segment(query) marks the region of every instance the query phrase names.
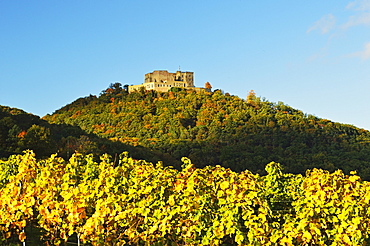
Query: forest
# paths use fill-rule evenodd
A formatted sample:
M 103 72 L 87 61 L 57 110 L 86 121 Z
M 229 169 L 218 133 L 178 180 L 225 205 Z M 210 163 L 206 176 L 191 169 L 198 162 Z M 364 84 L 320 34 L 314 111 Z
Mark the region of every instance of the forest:
M 275 103 L 259 97 L 252 91 L 243 99 L 218 90 L 211 92 L 197 92 L 174 87 L 168 93 L 142 90 L 130 94 L 119 83 L 112 84 L 98 96 L 92 95 L 78 99 L 71 103 L 42 118 L 27 113 L 20 110 L 2 106 L 0 110 L 0 157 L 6 158 L 13 154 L 19 154 L 26 149 L 32 149 L 38 158 L 45 158 L 55 153 L 66 159 L 70 158 L 74 152 L 99 155 L 107 153 L 115 157 L 124 151 L 128 151 L 131 157 L 153 162 L 162 161 L 164 165 L 181 168 L 181 157 L 188 157 L 198 168 L 219 165 L 240 173 L 247 169 L 255 173 L 265 174 L 264 168 L 267 163 L 274 161 L 282 164 L 287 172 L 297 174 L 313 168 L 322 168 L 331 172 L 340 169 L 347 174 L 355 169 L 364 180 L 370 180 L 370 133 L 366 130 L 309 115 L 282 102 Z

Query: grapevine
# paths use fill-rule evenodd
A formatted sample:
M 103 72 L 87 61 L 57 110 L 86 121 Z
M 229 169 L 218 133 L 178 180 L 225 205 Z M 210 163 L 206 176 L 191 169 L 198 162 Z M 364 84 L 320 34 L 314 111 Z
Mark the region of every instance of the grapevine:
M 35 228 L 41 232 L 40 241 L 47 245 L 60 245 L 75 237 L 81 243 L 89 243 L 93 245 L 348 245 L 365 245 L 369 237 L 370 229 L 370 185 L 354 173 L 347 175 L 339 170 L 332 173 L 319 169 L 308 170 L 305 175 L 296 175 L 284 173 L 281 165 L 273 162 L 266 165 L 267 175 L 261 176 L 247 170 L 238 173 L 220 166 L 208 166 L 204 168 L 196 168 L 188 158 L 183 158 L 183 165 L 181 170 L 130 158 L 127 153 L 122 153 L 118 161 L 113 161 L 109 155 L 102 155 L 98 162 L 94 156 L 76 153 L 67 161 L 55 155 L 43 160 L 37 160 L 32 151 L 27 151 L 20 155 L 11 156 L 0 164 L 0 241 L 5 244 L 15 238 L 20 242 L 32 239 L 32 235 L 28 235 L 26 228 Z

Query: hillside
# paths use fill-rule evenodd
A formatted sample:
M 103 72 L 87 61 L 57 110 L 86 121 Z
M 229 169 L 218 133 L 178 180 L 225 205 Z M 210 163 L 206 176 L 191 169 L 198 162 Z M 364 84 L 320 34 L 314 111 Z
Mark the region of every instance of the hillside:
M 27 148 L 33 149 L 40 155 L 45 155 L 48 151 L 52 152 L 56 150 L 50 135 L 50 125 L 46 121 L 42 120 L 37 116 L 27 113 L 22 110 L 4 106 L 0 106 L 0 157 L 6 157 L 12 154 L 18 153 Z
M 87 133 L 78 126 L 63 124 L 52 124 L 44 120 L 37 116 L 30 114 L 19 109 L 0 105 L 0 159 L 5 159 L 14 154 L 18 154 L 25 150 L 30 149 L 34 151 L 38 158 L 45 158 L 55 153 L 66 159 L 70 158 L 75 151 L 85 154 L 93 153 L 98 154 L 108 153 L 114 155 L 125 150 L 129 151 L 133 157 L 139 158 L 141 157 L 154 162 L 166 158 L 159 153 L 154 153 L 150 150 L 139 146 L 131 146 L 118 142 L 114 142 L 104 138 L 101 138 L 91 133 Z
M 248 169 L 254 172 L 263 173 L 264 164 L 274 161 L 282 163 L 287 172 L 304 173 L 306 169 L 317 167 L 333 171 L 340 168 L 347 173 L 352 170 L 357 170 L 364 179 L 370 179 L 370 133 L 365 130 L 308 115 L 283 103 L 273 103 L 257 97 L 251 92 L 246 100 L 222 92 L 218 90 L 212 93 L 206 92 L 182 91 L 175 88 L 172 92 L 164 93 L 153 91 L 141 91 L 128 94 L 119 84 L 113 84 L 98 97 L 92 96 L 81 98 L 49 115 L 42 118 L 51 124 L 77 126 L 88 134 L 93 134 L 102 138 L 132 146 L 138 146 L 162 155 L 163 164 L 179 166 L 181 157 L 187 156 L 199 167 L 218 164 L 236 171 Z

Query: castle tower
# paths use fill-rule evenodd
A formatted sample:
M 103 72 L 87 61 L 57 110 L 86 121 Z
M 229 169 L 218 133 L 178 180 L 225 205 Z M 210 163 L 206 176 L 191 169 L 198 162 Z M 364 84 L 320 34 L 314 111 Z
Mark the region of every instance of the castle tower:
M 194 87 L 194 73 L 192 72 L 185 72 L 177 71 L 175 77 L 175 81 L 181 81 L 186 83 L 186 87 Z

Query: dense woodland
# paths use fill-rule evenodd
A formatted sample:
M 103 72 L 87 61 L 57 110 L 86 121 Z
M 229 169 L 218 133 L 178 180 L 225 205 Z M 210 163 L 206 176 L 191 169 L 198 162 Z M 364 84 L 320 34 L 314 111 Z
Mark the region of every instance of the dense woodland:
M 25 150 L 30 149 L 36 153 L 38 158 L 44 158 L 48 157 L 52 154 L 56 153 L 65 159 L 69 159 L 75 152 L 86 154 L 92 153 L 98 155 L 108 153 L 115 156 L 125 150 L 130 152 L 134 158 L 138 158 L 142 157 L 154 161 L 164 158 L 160 155 L 153 154 L 151 150 L 138 146 L 132 146 L 106 139 L 100 138 L 93 134 L 88 134 L 79 127 L 65 124 L 51 124 L 46 121 L 41 119 L 37 116 L 25 112 L 19 109 L 4 106 L 0 106 L 0 159 L 5 159 L 11 155 L 21 153 Z
M 287 172 L 304 173 L 306 169 L 321 168 L 331 171 L 341 169 L 346 173 L 356 169 L 363 179 L 370 180 L 370 135 L 369 131 L 308 115 L 281 102 L 275 103 L 257 97 L 252 90 L 245 100 L 218 90 L 211 92 L 186 91 L 173 87 L 171 92 L 165 93 L 144 90 L 129 94 L 119 83 L 112 85 L 98 96 L 90 96 L 78 99 L 72 103 L 41 119 L 16 109 L 2 107 L 0 113 L 0 153 L 3 158 L 27 148 L 34 150 L 39 158 L 55 153 L 68 159 L 75 151 L 85 154 L 92 153 L 101 154 L 107 152 L 113 156 L 127 150 L 132 157 L 155 162 L 160 160 L 179 169 L 181 157 L 189 157 L 198 168 L 218 164 L 238 172 L 246 169 L 263 174 L 265 165 L 272 161 L 281 163 Z

